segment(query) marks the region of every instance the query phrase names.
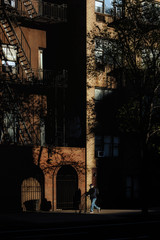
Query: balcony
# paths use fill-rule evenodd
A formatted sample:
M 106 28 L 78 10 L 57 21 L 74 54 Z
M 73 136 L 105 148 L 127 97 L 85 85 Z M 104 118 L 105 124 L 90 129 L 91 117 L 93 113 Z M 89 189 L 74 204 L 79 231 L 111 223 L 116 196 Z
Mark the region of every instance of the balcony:
M 2 64 L 0 66 L 0 74 L 1 78 L 0 85 L 4 83 L 5 82 L 12 85 L 18 86 L 26 86 L 33 87 L 31 86 L 54 87 L 60 87 L 67 88 L 68 71 L 64 69 L 50 70 L 32 69 L 33 71 L 33 78 L 29 80 L 27 78 L 25 71 L 17 65 L 9 62 L 8 63 Z
M 47 21 L 54 22 L 66 22 L 67 20 L 67 5 L 65 4 L 60 5 L 48 2 L 44 2 L 41 0 L 0 0 L 0 7 L 8 11 L 8 15 L 10 12 L 11 16 L 13 13 L 17 15 L 16 16 L 20 18 L 21 17 L 32 19 L 39 22 L 49 22 Z

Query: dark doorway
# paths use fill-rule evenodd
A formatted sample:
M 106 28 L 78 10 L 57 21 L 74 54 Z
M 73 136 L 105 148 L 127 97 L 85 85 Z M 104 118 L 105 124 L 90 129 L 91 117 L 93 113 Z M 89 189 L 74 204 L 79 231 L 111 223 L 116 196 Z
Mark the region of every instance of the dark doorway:
M 57 209 L 74 209 L 74 202 L 75 194 L 78 189 L 78 178 L 77 173 L 74 168 L 68 165 L 61 167 L 57 175 Z

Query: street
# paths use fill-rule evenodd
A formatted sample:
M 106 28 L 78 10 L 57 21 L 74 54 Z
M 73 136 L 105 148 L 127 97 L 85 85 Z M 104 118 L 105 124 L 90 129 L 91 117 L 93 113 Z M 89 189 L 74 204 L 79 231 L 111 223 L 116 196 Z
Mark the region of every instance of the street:
M 37 214 L 37 223 L 36 220 L 36 213 L 29 213 L 19 223 L 7 226 L 5 227 L 3 224 L 3 228 L 0 232 L 0 240 L 11 239 L 18 239 L 23 240 L 31 239 L 35 240 L 48 239 L 55 239 L 59 240 L 68 238 L 69 239 L 82 239 L 86 240 L 94 237 L 94 239 L 99 238 L 102 240 L 129 240 L 140 239 L 144 240 L 153 239 L 157 239 L 159 235 L 160 222 L 159 215 L 154 216 L 150 216 L 146 218 L 142 217 L 139 215 L 119 215 L 95 214 L 91 215 L 87 214 L 75 215 L 77 214 L 57 214 L 53 215 L 48 213 L 48 219 L 46 214 Z M 30 222 L 28 221 L 30 218 Z
M 1 234 L 1 239 L 54 239 L 52 238 L 59 239 L 65 239 L 66 237 L 70 239 L 86 239 L 94 237 L 96 238 L 99 237 L 103 240 L 107 239 L 108 240 L 124 240 L 131 239 L 129 240 L 140 239 L 155 239 L 159 236 L 158 231 L 159 233 L 160 222 L 155 221 L 157 222 L 141 222 L 137 224 L 138 223 L 108 224 L 87 225 L 72 227 L 46 228 L 39 228 L 15 230 L 3 231 Z

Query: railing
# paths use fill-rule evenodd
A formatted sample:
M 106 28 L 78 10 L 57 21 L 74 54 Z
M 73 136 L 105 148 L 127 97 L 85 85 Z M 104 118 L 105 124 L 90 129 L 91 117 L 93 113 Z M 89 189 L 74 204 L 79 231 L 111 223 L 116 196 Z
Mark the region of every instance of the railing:
M 36 13 L 34 16 L 31 16 L 27 10 L 23 1 L 24 0 L 15 0 L 13 5 L 12 2 L 13 1 L 4 0 L 0 0 L 0 6 L 6 7 L 10 7 L 14 8 L 18 11 L 21 16 L 37 18 L 38 17 L 40 17 L 48 19 L 57 21 L 66 22 L 67 20 L 67 7 L 66 3 L 61 5 L 47 2 L 43 2 L 42 0 L 30 0 L 28 1 L 32 6 L 34 9 Z
M 32 69 L 34 73 L 34 77 L 31 82 L 26 81 L 25 72 L 21 67 L 17 65 L 13 67 L 0 64 L 0 74 L 3 75 L 3 80 L 4 80 L 10 83 L 15 84 L 34 85 L 50 86 L 57 87 L 67 87 L 68 71 L 64 69 L 58 70 L 46 70 L 36 69 Z M 17 77 L 13 79 L 10 76 L 10 72 L 15 75 L 17 75 Z
M 19 27 L 19 31 L 15 32 L 15 30 L 12 23 L 11 22 L 11 21 L 7 15 L 6 15 L 4 11 L 3 14 L 5 14 L 5 19 L 7 19 L 8 24 L 11 30 L 14 34 L 14 36 L 15 36 L 18 43 L 24 51 L 24 53 L 28 61 L 28 62 L 30 66 L 31 56 L 31 51 L 30 47 L 22 30 L 20 26 Z M 10 43 L 9 42 L 8 40 L 9 38 L 6 33 L 2 27 L 0 27 L 1 28 L 0 31 L 0 39 L 4 42 Z
M 6 17 L 7 21 L 9 25 L 8 26 L 14 34 L 15 37 L 18 44 L 19 49 L 16 50 L 21 50 L 23 53 L 24 58 L 25 56 L 26 61 L 30 67 L 31 69 L 30 61 L 31 63 L 31 50 L 29 45 L 23 32 L 19 26 L 19 30 L 17 34 L 16 33 L 13 28 L 11 22 L 7 16 Z M 2 26 L 0 26 L 0 43 L 10 44 L 9 38 L 6 33 Z M 26 72 L 22 65 L 20 66 L 19 64 L 19 68 L 21 68 L 21 69 L 20 73 L 21 71 L 24 77 L 25 76 L 27 80 Z M 10 69 L 13 70 L 13 69 L 14 68 Z M 9 51 L 9 48 L 8 49 Z M 11 52 L 10 53 L 11 55 Z
M 41 3 L 42 5 L 42 16 L 48 17 L 56 19 L 63 21 L 66 21 L 67 19 L 67 5 L 64 4 L 62 5 L 53 4 L 49 3 L 43 2 Z
M 31 49 L 27 40 L 20 26 L 19 25 L 19 30 L 20 30 L 18 34 L 17 32 L 17 36 L 19 41 L 19 47 L 20 45 L 24 53 L 22 54 L 24 54 L 29 66 L 31 67 Z
M 66 70 L 34 70 L 35 76 L 38 76 L 33 81 L 29 83 L 24 81 L 19 81 L 19 78 L 13 79 L 11 78 L 11 74 L 8 74 L 8 72 L 4 72 L 4 69 L 2 65 L 0 65 L 0 85 L 1 99 L 1 103 L 3 107 L 1 110 L 5 113 L 5 123 L 0 122 L 0 144 L 10 143 L 27 144 L 35 144 L 40 145 L 40 114 L 42 114 L 41 108 L 42 106 L 44 110 L 44 104 L 38 104 L 36 110 L 34 114 L 36 121 L 32 121 L 32 116 L 29 105 L 25 105 L 25 97 L 23 105 L 23 98 L 19 98 L 14 90 L 16 89 L 9 84 L 18 84 L 16 83 L 25 84 L 31 84 L 31 87 L 37 91 L 37 86 L 42 86 L 42 89 L 44 89 L 44 86 L 56 88 L 56 87 L 61 88 L 67 87 L 67 83 L 68 73 Z M 14 71 L 18 73 L 18 68 L 14 68 Z M 11 68 L 8 68 L 9 73 L 11 70 Z M 3 116 L 0 115 L 1 121 Z

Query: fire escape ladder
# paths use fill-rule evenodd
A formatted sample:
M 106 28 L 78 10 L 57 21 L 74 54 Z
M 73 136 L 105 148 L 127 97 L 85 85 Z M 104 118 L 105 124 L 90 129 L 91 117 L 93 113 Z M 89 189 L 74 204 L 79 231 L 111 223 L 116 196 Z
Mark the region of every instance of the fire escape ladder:
M 9 18 L 6 13 L 4 9 L 3 11 L 4 15 L 4 19 L 0 21 L 2 25 L 10 44 L 12 45 L 16 45 L 18 49 L 18 53 L 19 61 L 26 75 L 26 77 L 28 81 L 32 81 L 34 74 L 31 67 L 31 52 L 30 47 L 25 37 L 23 32 L 19 26 L 21 40 L 20 38 L 20 41 Z M 24 47 L 25 45 L 26 50 L 25 52 L 23 45 Z
M 33 5 L 31 0 L 22 0 L 23 3 L 25 8 L 27 11 L 31 19 L 32 18 L 33 18 L 37 16 L 37 13 Z
M 1 105 L 3 105 L 4 115 L 4 120 L 1 131 L 2 135 L 0 140 L 1 142 L 5 141 L 5 136 L 8 136 L 12 143 L 31 144 L 35 144 L 40 145 L 40 140 L 39 136 L 36 131 L 33 121 L 31 121 L 31 116 L 27 110 L 30 110 L 28 106 L 24 107 L 19 97 L 10 86 L 8 79 L 13 83 L 16 81 L 21 81 L 20 79 L 10 66 L 8 64 L 7 72 L 3 74 L 1 79 L 0 86 L 4 89 L 2 89 L 2 97 L 1 95 L 2 100 Z M 20 65 L 23 70 L 23 73 L 25 73 L 25 80 L 32 83 L 33 77 L 33 73 L 31 68 L 30 59 L 30 48 L 20 27 L 18 29 L 18 36 L 15 31 L 10 19 L 7 15 L 4 9 L 3 11 L 2 17 L 0 21 L 3 35 L 1 35 L 0 44 L 0 54 L 2 59 L 5 63 L 4 66 L 7 66 L 7 62 L 8 60 L 7 56 L 3 50 L 3 43 L 13 46 L 16 46 L 17 52 L 19 59 Z M 8 125 L 5 124 L 5 120 Z M 14 137 L 12 136 L 14 131 Z
M 40 143 L 40 140 L 37 135 L 29 117 L 28 113 L 25 114 L 25 118 L 24 120 L 23 111 L 21 105 L 22 105 L 21 101 L 15 95 L 11 89 L 7 81 L 3 80 L 3 78 L 2 77 L 2 82 L 4 87 L 3 94 L 3 99 L 5 100 L 4 104 L 7 108 L 11 110 L 11 112 L 14 112 L 16 116 L 16 126 L 18 130 L 18 135 L 20 139 L 22 144 L 33 144 L 32 136 L 34 139 L 37 145 L 41 144 Z M 7 72 L 11 80 L 15 80 L 16 76 L 12 73 L 12 69 L 9 69 L 11 70 Z M 11 124 L 14 124 L 10 118 L 8 113 L 5 110 L 5 117 L 7 117 L 7 121 Z M 0 47 L 0 53 L 5 61 L 7 61 L 7 60 L 4 53 L 3 52 L 2 47 Z M 4 124 L 3 134 L 7 133 L 8 131 L 7 126 L 6 128 Z M 29 123 L 28 124 L 28 128 L 27 128 L 27 126 L 25 122 Z M 11 105 L 10 103 L 11 100 Z M 12 108 L 13 105 L 13 110 Z M 10 98 L 10 102 L 9 100 Z
M 7 123 L 7 125 L 11 126 L 12 126 L 12 130 L 14 129 L 15 132 L 15 128 L 18 129 L 18 135 L 22 144 L 31 143 L 32 143 L 32 139 L 27 129 L 26 125 L 18 108 L 10 88 L 6 80 L 2 77 L 1 82 L 3 85 L 3 98 L 4 102 L 3 103 L 5 106 L 6 112 L 4 109 L 5 117 L 5 122 L 7 118 Z M 1 138 L 2 141 L 3 137 L 4 136 L 9 136 L 9 130 L 8 126 L 6 126 L 6 124 L 3 124 L 3 128 L 1 129 L 3 133 L 3 135 Z M 16 75 L 12 73 L 12 69 L 10 67 L 8 73 L 10 79 L 13 80 L 17 79 L 16 78 Z M 4 61 L 7 62 L 7 59 L 2 49 L 2 45 L 0 43 L 0 53 Z M 16 119 L 16 123 L 11 119 L 9 114 L 14 112 L 14 113 L 17 117 Z M 21 126 L 20 128 L 20 122 L 23 124 L 21 124 L 23 127 L 23 131 Z M 15 135 L 14 137 L 14 142 L 15 140 Z M 0 42 L 1 43 L 2 43 L 1 39 Z M 11 104 L 10 102 L 11 99 Z M 14 106 L 13 108 L 11 107 Z M 9 113 L 8 111 L 9 109 Z

